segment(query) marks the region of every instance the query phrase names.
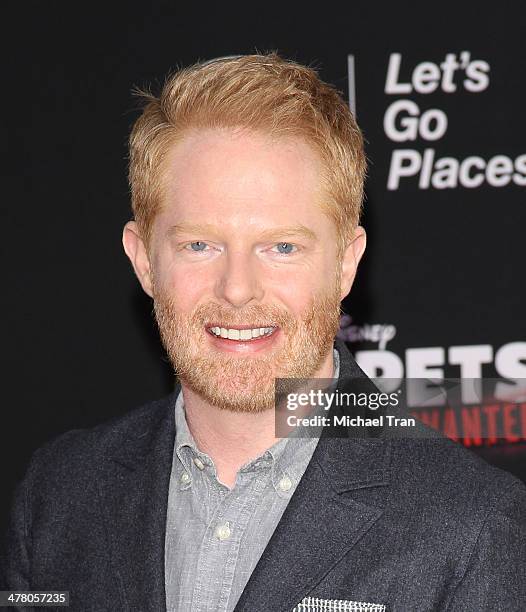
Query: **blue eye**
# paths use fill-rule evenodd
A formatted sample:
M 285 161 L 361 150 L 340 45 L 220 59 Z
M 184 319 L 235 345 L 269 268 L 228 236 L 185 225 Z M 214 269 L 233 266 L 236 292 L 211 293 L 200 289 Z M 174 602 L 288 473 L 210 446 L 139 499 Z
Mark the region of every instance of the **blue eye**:
M 208 246 L 205 243 L 201 241 L 196 241 L 191 243 L 190 244 L 191 250 L 193 250 L 195 252 L 203 252 L 203 248 L 194 248 L 195 245 L 199 245 L 202 247 Z
M 291 251 L 292 248 L 298 248 L 294 245 L 290 243 L 283 242 L 277 244 L 278 249 L 281 247 L 285 247 L 285 251 L 279 251 L 279 253 L 283 255 L 287 255 L 292 254 Z

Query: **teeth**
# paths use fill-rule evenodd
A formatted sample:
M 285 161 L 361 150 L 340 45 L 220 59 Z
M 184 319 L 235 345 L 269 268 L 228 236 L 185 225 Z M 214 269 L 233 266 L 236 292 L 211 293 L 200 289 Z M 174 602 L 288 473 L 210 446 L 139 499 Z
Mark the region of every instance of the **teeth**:
M 257 328 L 242 330 L 216 327 L 209 328 L 214 335 L 233 340 L 240 340 L 245 341 L 265 335 L 269 335 L 276 329 L 273 327 Z

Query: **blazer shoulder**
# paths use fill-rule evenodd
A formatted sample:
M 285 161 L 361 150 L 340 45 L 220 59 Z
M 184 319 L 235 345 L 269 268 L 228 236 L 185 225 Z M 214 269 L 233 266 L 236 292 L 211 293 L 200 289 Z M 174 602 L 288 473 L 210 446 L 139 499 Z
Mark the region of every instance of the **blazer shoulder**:
M 169 417 L 169 410 L 174 406 L 178 391 L 177 389 L 173 393 L 158 400 L 149 402 L 122 415 L 90 428 L 70 430 L 55 437 L 37 449 L 31 458 L 27 476 L 42 482 L 54 475 L 58 478 L 67 474 L 68 479 L 80 477 L 93 469 L 97 469 L 102 459 L 111 454 L 129 440 L 147 439 L 160 424 Z
M 420 507 L 424 506 L 432 513 L 457 518 L 460 522 L 483 521 L 488 513 L 496 510 L 510 496 L 525 499 L 526 487 L 524 483 L 512 474 L 490 464 L 470 450 L 446 437 L 415 440 L 398 440 L 393 442 L 396 468 L 394 472 L 396 484 L 395 488 L 407 502 Z

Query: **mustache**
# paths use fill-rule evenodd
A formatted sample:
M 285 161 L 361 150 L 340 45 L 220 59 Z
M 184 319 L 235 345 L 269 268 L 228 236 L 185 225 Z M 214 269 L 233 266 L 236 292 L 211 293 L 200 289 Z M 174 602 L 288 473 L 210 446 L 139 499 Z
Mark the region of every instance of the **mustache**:
M 294 321 L 294 317 L 287 311 L 276 306 L 270 305 L 267 307 L 259 305 L 250 306 L 238 311 L 227 310 L 217 305 L 206 304 L 196 308 L 191 318 L 194 321 L 199 325 L 205 325 L 211 323 L 220 323 L 227 327 L 230 326 L 252 324 L 256 327 L 271 326 L 277 326 L 281 327 L 288 326 Z
M 212 324 L 226 327 L 233 326 L 253 325 L 255 327 L 264 327 L 268 326 L 284 328 L 293 328 L 296 322 L 295 317 L 284 309 L 273 305 L 266 306 L 256 305 L 246 307 L 241 311 L 226 310 L 219 304 L 201 304 L 192 313 L 185 318 L 187 325 L 198 328 Z M 176 310 L 173 298 L 159 292 L 154 298 L 154 302 L 159 306 L 167 307 L 169 312 L 174 314 Z

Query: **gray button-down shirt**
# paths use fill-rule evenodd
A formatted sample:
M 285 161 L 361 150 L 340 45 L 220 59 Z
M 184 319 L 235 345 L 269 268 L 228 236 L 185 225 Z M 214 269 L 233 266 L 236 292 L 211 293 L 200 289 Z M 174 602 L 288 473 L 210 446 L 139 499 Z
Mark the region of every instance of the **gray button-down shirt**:
M 211 458 L 199 450 L 189 430 L 185 417 L 183 395 L 180 391 L 175 406 L 176 438 L 170 483 L 165 544 L 165 567 L 166 601 L 168 612 L 232 612 L 246 584 L 277 525 L 311 458 L 319 437 L 294 437 L 282 438 L 266 451 L 240 468 L 234 486 L 231 490 L 218 480 L 215 466 Z M 339 352 L 334 348 L 334 379 L 339 377 Z

